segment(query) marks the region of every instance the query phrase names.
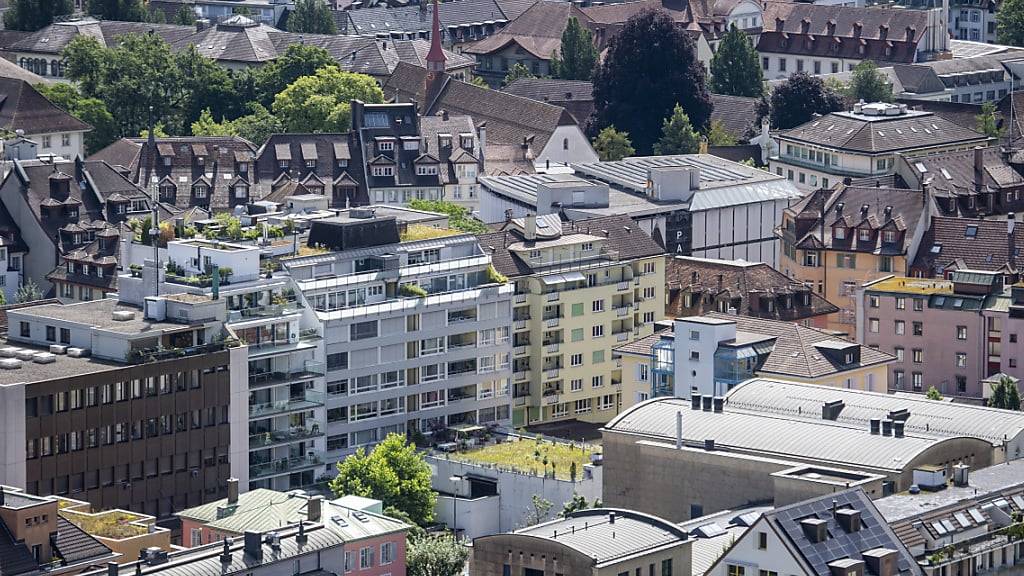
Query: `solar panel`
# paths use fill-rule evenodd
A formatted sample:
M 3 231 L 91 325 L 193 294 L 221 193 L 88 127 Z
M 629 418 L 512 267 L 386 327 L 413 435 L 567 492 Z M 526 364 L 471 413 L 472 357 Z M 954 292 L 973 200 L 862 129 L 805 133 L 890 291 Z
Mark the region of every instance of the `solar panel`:
M 961 526 L 965 528 L 971 526 L 971 522 L 963 512 L 955 512 L 954 516 Z
M 943 525 L 939 522 L 933 522 L 931 525 L 937 534 L 942 535 L 946 535 L 947 531 Z
M 726 531 L 716 523 L 710 523 L 699 527 L 695 530 L 703 537 L 710 538 L 721 535 L 726 533 Z
M 998 508 L 1004 509 L 1009 507 L 1009 504 L 1007 500 L 1003 498 L 999 499 L 994 502 L 995 506 L 1000 507 Z
M 969 514 L 974 521 L 980 524 L 985 522 L 985 519 L 980 510 L 976 508 L 968 509 Z
M 755 512 L 740 515 L 737 520 L 739 524 L 748 527 L 753 525 L 762 514 Z M 1021 507 L 1024 508 L 1024 506 Z
M 1013 496 L 1012 499 L 1015 505 L 1020 509 L 1024 510 L 1024 497 L 1017 495 L 1018 496 Z
M 955 532 L 956 528 L 953 524 L 949 519 L 944 519 L 940 521 L 942 525 L 948 532 Z

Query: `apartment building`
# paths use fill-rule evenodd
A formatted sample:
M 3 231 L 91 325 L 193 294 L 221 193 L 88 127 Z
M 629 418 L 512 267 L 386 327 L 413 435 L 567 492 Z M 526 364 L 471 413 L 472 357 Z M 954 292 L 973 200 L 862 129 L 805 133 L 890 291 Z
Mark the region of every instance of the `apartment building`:
M 479 235 L 480 247 L 493 255 L 495 269 L 515 284 L 513 323 L 514 426 L 571 419 L 604 423 L 620 411 L 621 370 L 612 356 L 613 347 L 649 335 L 664 314 L 664 258 L 662 249 L 626 216 L 611 216 L 576 222 L 562 222 L 556 214 L 511 220 L 492 233 Z
M 987 148 L 977 147 L 969 150 L 897 157 L 894 172 L 906 187 L 913 189 L 927 189 L 934 195 L 936 208 L 944 216 L 982 217 L 1024 211 L 1024 177 L 1018 171 L 1018 166 L 1011 162 L 1010 155 L 999 147 L 992 146 Z
M 220 497 L 226 480 L 245 464 L 228 453 L 245 421 L 231 411 L 233 395 L 244 394 L 245 384 L 236 367 L 243 366 L 246 350 L 225 338 L 223 305 L 209 298 L 170 294 L 150 297 L 144 310 L 109 299 L 71 304 L 46 304 L 9 310 L 0 399 L 4 442 L 0 444 L 0 481 L 39 495 L 69 495 L 100 508 L 125 508 L 164 518 L 176 510 Z
M 783 224 L 778 232 L 783 246 L 779 269 L 788 276 L 814 287 L 819 294 L 839 308 L 839 312 L 826 316 L 824 323 L 817 317 L 813 325 L 850 335 L 854 333 L 857 307 L 856 288 L 866 282 L 894 273 L 904 273 L 917 250 L 929 222 L 931 197 L 922 191 L 841 186 L 833 190 L 817 190 L 783 212 Z
M 472 235 L 403 222 L 394 215 L 377 216 L 372 208 L 347 211 L 345 215 L 313 222 L 308 245 L 331 250 L 318 254 L 284 260 L 303 300 L 322 325 L 323 343 L 321 361 L 326 362 L 327 454 L 330 462 L 382 440 L 388 433 L 430 433 L 461 425 L 508 424 L 510 406 L 512 285 L 492 270 L 492 257 Z
M 321 357 L 323 345 L 316 315 L 305 306 L 292 279 L 284 272 L 269 272 L 260 256 L 267 247 L 196 238 L 168 241 L 166 249 L 156 249 L 126 239 L 122 251 L 122 267 L 127 271 L 118 277 L 121 300 L 142 304 L 159 281 L 158 293 L 184 293 L 191 298 L 215 300 L 223 311 L 226 328 L 245 345 L 245 355 L 233 369 L 244 385 L 232 399 L 232 413 L 243 423 L 231 443 L 231 459 L 236 465 L 234 477 L 240 481 L 243 490 L 259 488 L 286 490 L 307 486 L 323 478 L 328 467 L 324 455 L 326 442 L 325 371 Z
M 770 158 L 769 167 L 771 171 L 794 182 L 802 189 L 828 188 L 849 178 L 878 178 L 893 174 L 896 154 L 917 154 L 961 150 L 986 145 L 987 137 L 969 128 L 962 127 L 932 112 L 909 110 L 905 104 L 875 103 L 856 103 L 851 111 L 834 112 L 811 120 L 794 128 L 778 132 L 775 137 L 778 153 Z

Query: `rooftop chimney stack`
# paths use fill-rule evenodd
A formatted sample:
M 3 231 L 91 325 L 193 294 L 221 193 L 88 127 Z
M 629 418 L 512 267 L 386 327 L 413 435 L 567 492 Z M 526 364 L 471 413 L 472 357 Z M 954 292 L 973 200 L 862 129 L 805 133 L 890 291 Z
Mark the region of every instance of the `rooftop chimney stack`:
M 118 563 L 114 562 L 107 562 L 106 564 L 107 572 L 107 576 L 118 576 L 119 572 L 119 567 Z
M 536 215 L 532 213 L 528 213 L 525 217 L 524 222 L 524 238 L 528 241 L 536 241 L 536 229 L 537 231 Z
M 616 514 L 614 511 L 610 512 L 609 513 L 609 524 L 614 524 L 616 519 Z
M 261 562 L 263 556 L 262 539 L 260 532 L 248 531 L 244 531 L 244 552 L 246 556 Z
M 677 410 L 676 419 L 676 449 L 682 449 L 682 412 Z
M 317 495 L 310 498 L 307 503 L 307 519 L 312 522 L 321 522 L 323 503 L 323 496 Z
M 1008 235 L 1012 236 L 1014 234 L 1015 226 L 1015 215 L 1012 211 L 1007 214 L 1007 229 Z
M 238 502 L 239 492 L 239 482 L 237 478 L 229 478 L 227 481 L 227 500 L 228 504 L 235 504 Z

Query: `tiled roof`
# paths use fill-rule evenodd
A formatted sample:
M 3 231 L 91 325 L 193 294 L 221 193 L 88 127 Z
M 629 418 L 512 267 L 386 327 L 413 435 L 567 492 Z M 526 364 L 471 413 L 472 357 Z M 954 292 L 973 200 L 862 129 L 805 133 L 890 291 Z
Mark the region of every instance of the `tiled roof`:
M 943 92 L 946 88 L 936 73 L 933 67 L 919 64 L 908 65 L 904 64 L 897 64 L 893 66 L 893 71 L 899 80 L 902 90 L 899 92 L 907 92 L 917 94 L 927 94 L 937 92 Z
M 605 245 L 608 249 L 616 251 L 620 260 L 625 261 L 663 254 L 663 249 L 649 236 L 637 227 L 629 216 L 617 215 L 593 218 L 577 222 L 563 222 L 563 235 L 577 233 L 588 233 L 592 230 L 607 230 L 608 235 L 605 239 Z M 508 223 L 504 223 L 497 227 L 497 231 L 478 235 L 479 242 L 484 251 L 491 254 L 493 266 L 502 274 L 510 278 L 531 275 L 533 271 L 530 265 L 512 253 L 509 248 L 512 244 L 525 242 L 518 228 Z
M 575 4 L 557 0 L 540 0 L 506 25 L 502 30 L 491 36 L 462 48 L 463 52 L 471 54 L 491 54 L 513 43 L 538 59 L 547 60 L 559 51 L 561 36 L 570 18 L 575 17 L 583 26 L 590 20 Z
M 766 264 L 732 260 L 722 260 L 688 257 L 673 257 L 666 260 L 666 285 L 669 290 L 669 299 L 665 313 L 670 317 L 700 315 L 714 310 L 715 302 L 708 302 L 707 295 L 714 299 L 741 300 L 737 309 L 739 314 L 775 320 L 795 321 L 820 315 L 837 312 L 838 308 L 826 300 L 806 285 L 790 278 Z M 697 309 L 684 307 L 684 297 L 687 293 L 699 295 Z M 757 300 L 766 295 L 776 298 L 774 304 L 770 309 L 764 309 Z M 788 297 L 792 305 L 788 308 L 782 306 L 779 298 Z M 803 304 L 801 297 L 810 298 L 810 304 Z
M 9 78 L 0 78 L 0 127 L 9 131 L 22 130 L 28 136 L 36 134 L 84 131 L 92 130 L 91 126 L 68 113 L 49 101 L 25 80 Z
M 520 78 L 502 88 L 503 92 L 540 101 L 557 103 L 581 101 L 593 102 L 593 86 L 590 81 L 568 80 L 545 78 Z
M 895 116 L 873 117 L 847 112 L 831 113 L 780 133 L 780 138 L 849 152 L 872 153 L 911 151 L 929 147 L 976 143 L 984 145 L 986 136 L 971 129 L 959 126 L 940 116 L 928 113 L 909 111 Z
M 968 150 L 907 157 L 906 162 L 920 180 L 930 181 L 929 188 L 937 193 L 956 196 L 969 195 L 990 190 L 999 192 L 1005 189 L 1015 189 L 1024 185 L 1024 178 L 1011 167 L 998 147 L 984 148 L 982 155 L 982 171 L 975 170 L 975 150 Z
M 352 35 L 367 35 L 372 36 L 379 33 L 391 33 L 424 34 L 430 32 L 434 4 L 425 1 L 418 5 L 401 7 L 386 7 L 382 6 L 352 10 L 332 11 L 339 30 Z M 515 17 L 505 15 L 497 0 L 455 0 L 440 3 L 439 20 L 443 31 L 448 31 L 450 27 L 479 24 L 489 21 L 500 24 Z
M 195 27 L 166 24 L 157 24 L 141 22 L 99 21 L 89 18 L 54 23 L 24 37 L 15 39 L 9 44 L 0 47 L 5 50 L 13 52 L 27 52 L 60 55 L 66 46 L 78 35 L 84 35 L 94 37 L 107 47 L 115 47 L 118 37 L 129 33 L 144 34 L 152 32 L 172 44 L 184 37 L 195 34 Z
M 929 112 L 952 123 L 965 129 L 976 131 L 978 127 L 977 116 L 981 114 L 981 104 L 959 103 L 919 99 L 900 98 L 898 101 L 907 105 L 910 110 Z M 997 123 L 1002 123 L 1002 117 L 997 111 L 996 116 Z
M 472 118 L 464 115 L 450 115 L 446 118 L 442 115 L 428 115 L 420 118 L 420 132 L 424 146 L 423 152 L 432 156 L 440 161 L 439 171 L 442 183 L 447 184 L 457 183 L 455 161 L 477 163 L 480 156 L 479 144 Z M 469 134 L 472 140 L 472 147 L 468 150 L 461 147 L 460 134 Z M 447 146 L 442 147 L 439 134 L 446 134 L 451 137 Z
M 922 237 L 917 253 L 913 260 L 912 269 L 923 273 L 927 276 L 941 275 L 943 270 L 952 265 L 960 269 L 991 271 L 1007 269 L 1018 270 L 1024 262 L 1024 231 L 1019 224 L 1011 237 L 1007 232 L 1007 223 L 1002 220 L 988 220 L 965 218 L 933 217 L 929 228 Z M 1012 262 L 1009 247 L 1014 246 Z
M 710 94 L 713 105 L 711 121 L 720 123 L 725 130 L 739 142 L 745 142 L 749 131 L 758 119 L 756 111 L 759 99 L 751 97 L 744 97 L 716 94 Z
M 0 78 L 6 78 L 22 80 L 27 82 L 33 85 L 42 83 L 45 84 L 48 80 L 4 58 L 0 58 Z M 3 46 L 4 39 L 1 35 L 5 32 L 12 32 L 10 31 L 0 31 L 0 46 Z
M 57 517 L 57 534 L 55 543 L 56 551 L 66 564 L 71 564 L 88 561 L 98 562 L 110 558 L 113 554 L 111 549 L 62 516 Z

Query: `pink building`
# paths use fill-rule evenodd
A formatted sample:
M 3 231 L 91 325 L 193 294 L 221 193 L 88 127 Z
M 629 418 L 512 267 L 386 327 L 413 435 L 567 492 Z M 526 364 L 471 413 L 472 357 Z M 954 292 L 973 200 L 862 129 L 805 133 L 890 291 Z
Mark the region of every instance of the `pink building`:
M 240 539 L 247 532 L 263 533 L 302 522 L 315 523 L 339 534 L 344 541 L 344 573 L 352 572 L 362 576 L 406 576 L 406 537 L 409 525 L 383 514 L 383 505 L 379 500 L 350 496 L 328 501 L 319 496 L 309 496 L 294 492 L 282 492 L 266 489 L 256 489 L 239 495 L 237 480 L 229 479 L 227 498 L 185 510 L 178 514 L 182 523 L 182 545 L 188 547 L 202 546 L 221 541 L 225 538 Z

